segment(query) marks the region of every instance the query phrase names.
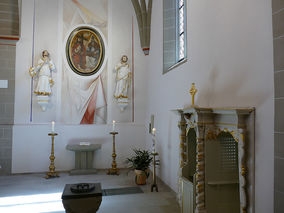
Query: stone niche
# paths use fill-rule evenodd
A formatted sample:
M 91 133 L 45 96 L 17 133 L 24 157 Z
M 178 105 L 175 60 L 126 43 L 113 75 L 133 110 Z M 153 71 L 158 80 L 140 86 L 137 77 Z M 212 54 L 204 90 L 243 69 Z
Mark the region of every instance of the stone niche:
M 209 213 L 225 213 L 254 212 L 254 121 L 255 117 L 254 108 L 207 108 L 193 107 L 191 108 L 178 110 L 180 117 L 179 127 L 181 132 L 180 135 L 180 155 L 179 190 L 182 212 Z

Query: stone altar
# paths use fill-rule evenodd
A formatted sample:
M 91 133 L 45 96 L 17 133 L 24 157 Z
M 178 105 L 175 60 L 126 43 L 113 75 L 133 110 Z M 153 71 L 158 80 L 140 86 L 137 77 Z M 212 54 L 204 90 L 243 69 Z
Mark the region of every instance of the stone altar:
M 93 168 L 93 161 L 94 151 L 99 149 L 101 148 L 101 144 L 91 144 L 87 145 L 73 144 L 68 144 L 66 147 L 67 150 L 74 151 L 75 153 L 75 169 L 70 171 L 70 175 L 92 174 L 95 173 L 96 173 L 96 169 Z

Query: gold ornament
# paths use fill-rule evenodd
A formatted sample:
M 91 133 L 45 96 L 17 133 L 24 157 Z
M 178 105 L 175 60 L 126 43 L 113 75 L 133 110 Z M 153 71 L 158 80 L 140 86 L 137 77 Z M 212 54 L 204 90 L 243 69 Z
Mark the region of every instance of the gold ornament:
M 191 94 L 192 98 L 192 106 L 196 105 L 195 104 L 195 100 L 194 99 L 195 95 L 197 92 L 197 90 L 195 86 L 195 82 L 194 84 L 193 82 L 191 88 L 189 92 Z

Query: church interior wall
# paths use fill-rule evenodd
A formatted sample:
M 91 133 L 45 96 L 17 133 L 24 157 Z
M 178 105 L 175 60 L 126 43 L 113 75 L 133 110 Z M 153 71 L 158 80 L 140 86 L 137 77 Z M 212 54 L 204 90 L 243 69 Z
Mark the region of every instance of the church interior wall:
M 113 127 L 110 125 L 59 125 L 56 129 L 58 135 L 55 139 L 55 162 L 56 170 L 61 171 L 68 171 L 74 168 L 75 157 L 74 152 L 66 150 L 65 146 L 70 143 L 72 144 L 86 141 L 92 143 L 97 143 L 101 144 L 101 149 L 97 150 L 94 155 L 94 160 L 93 167 L 99 169 L 111 168 L 112 158 L 111 159 L 112 150 L 112 137 L 109 133 L 109 130 Z M 47 134 L 51 127 L 47 125 L 15 125 L 13 129 L 13 134 L 12 173 L 20 173 L 45 172 L 49 166 L 50 146 L 50 139 Z M 116 137 L 116 149 L 117 157 L 116 159 L 118 167 L 125 168 L 125 159 L 131 155 L 133 148 L 139 148 L 141 149 L 145 147 L 145 129 L 143 124 L 132 124 L 122 123 L 116 128 L 119 133 Z
M 0 174 L 11 174 L 12 149 L 12 131 L 14 120 L 14 111 L 15 77 L 15 58 L 16 52 L 15 41 L 17 40 L 19 33 L 19 26 L 18 3 L 16 0 L 2 0 L 0 7 L 0 35 L 9 39 L 0 38 L 0 60 L 1 64 L 0 69 L 0 92 L 1 96 L 0 103 Z
M 62 171 L 72 169 L 74 165 L 74 153 L 66 150 L 65 146 L 69 143 L 75 143 L 87 141 L 102 144 L 102 148 L 95 153 L 94 162 L 94 168 L 111 168 L 112 137 L 109 133 L 112 129 L 111 122 L 116 119 L 116 129 L 120 132 L 117 136 L 117 157 L 118 167 L 126 167 L 125 160 L 130 154 L 133 148 L 145 148 L 145 123 L 146 101 L 144 83 L 147 77 L 144 70 L 144 54 L 140 51 L 139 35 L 134 12 L 130 3 L 126 0 L 93 1 L 85 0 L 79 1 L 85 6 L 96 3 L 107 7 L 108 13 L 108 23 L 106 31 L 108 57 L 105 72 L 107 108 L 106 124 L 92 124 L 84 125 L 65 122 L 60 118 L 66 108 L 62 108 L 65 94 L 62 89 L 64 62 L 62 58 L 64 50 L 64 35 L 63 8 L 74 3 L 70 0 L 51 1 L 37 0 L 33 1 L 23 0 L 21 14 L 21 38 L 17 44 L 16 63 L 15 114 L 13 132 L 12 169 L 12 173 L 41 172 L 48 170 L 50 150 L 50 139 L 48 135 L 51 129 L 51 121 L 56 121 L 55 128 L 58 135 L 55 139 L 55 168 Z M 33 96 L 32 113 L 32 122 L 31 118 L 31 79 L 28 73 L 28 69 L 32 65 L 33 51 L 33 43 L 35 64 L 42 50 L 47 49 L 56 67 L 54 93 L 51 98 L 51 106 L 46 112 L 42 112 Z M 115 74 L 114 67 L 124 54 L 128 56 L 131 69 L 133 61 L 135 70 L 134 79 L 134 101 L 135 105 L 134 112 L 132 112 L 132 100 L 125 111 L 121 113 L 113 98 L 113 93 L 115 82 Z M 33 36 L 33 24 L 34 4 L 35 6 L 35 32 Z M 133 27 L 133 47 L 132 44 L 132 25 Z
M 107 94 L 107 124 L 98 124 L 84 125 L 63 123 L 61 119 L 62 107 L 61 75 L 62 59 L 62 29 L 63 3 L 68 0 L 35 0 L 39 7 L 35 10 L 37 15 L 35 37 L 35 60 L 43 49 L 49 50 L 57 68 L 56 79 L 51 109 L 43 113 L 33 101 L 33 122 L 30 118 L 31 80 L 27 70 L 31 67 L 33 43 L 33 1 L 22 0 L 21 21 L 21 37 L 16 47 L 16 75 L 5 77 L 9 79 L 9 89 L 3 92 L 0 105 L 0 110 L 5 110 L 9 125 L 1 117 L 0 136 L 1 165 L 7 164 L 7 173 L 12 168 L 12 173 L 44 172 L 48 169 L 50 150 L 50 139 L 47 135 L 50 131 L 50 121 L 56 120 L 56 131 L 59 135 L 55 139 L 55 164 L 57 171 L 71 170 L 74 166 L 74 153 L 65 149 L 66 144 L 81 141 L 88 141 L 102 144 L 102 148 L 95 153 L 94 168 L 109 168 L 111 164 L 112 138 L 110 134 L 112 120 L 118 121 L 117 152 L 118 167 L 125 167 L 124 160 L 130 155 L 132 148 L 150 148 L 152 143 L 147 127 L 151 115 L 155 115 L 155 127 L 157 131 L 157 149 L 161 161 L 157 175 L 176 192 L 178 184 L 179 142 L 178 115 L 171 110 L 190 106 L 191 102 L 189 91 L 192 82 L 195 82 L 198 90 L 196 102 L 199 106 L 218 107 L 256 107 L 255 141 L 256 147 L 255 172 L 256 180 L 256 212 L 260 213 L 273 212 L 274 166 L 274 145 L 273 141 L 274 125 L 273 121 L 274 111 L 272 29 L 271 1 L 231 1 L 219 0 L 212 2 L 188 1 L 187 27 L 188 31 L 187 39 L 188 61 L 163 75 L 163 33 L 162 0 L 153 1 L 150 56 L 145 57 L 140 47 L 136 18 L 131 3 L 127 0 L 108 0 L 108 60 L 106 68 Z M 131 105 L 121 114 L 112 97 L 114 86 L 114 67 L 123 54 L 127 54 L 132 65 L 132 19 L 134 23 L 134 77 L 135 83 L 134 92 L 135 98 L 134 123 Z M 0 47 L 0 53 L 10 58 L 12 65 L 14 59 L 6 53 L 15 51 L 15 47 Z M 13 100 L 13 83 L 15 77 L 15 106 Z M 92 0 L 83 0 L 79 2 L 88 3 Z M 0 70 L 6 69 L 2 63 Z M 52 25 L 47 29 L 45 25 Z
M 0 25 L 0 35 L 3 36 L 18 36 L 19 34 L 19 15 L 18 4 L 18 0 L 3 0 L 1 1 L 0 10 L 1 13 L 0 18 L 1 16 Z
M 283 39 L 284 31 L 284 9 L 284 3 L 277 0 L 272 0 L 273 24 L 273 33 L 274 43 L 273 41 L 274 49 L 274 73 L 275 95 L 275 123 L 274 130 L 275 156 L 274 161 L 275 165 L 274 178 L 275 182 L 274 187 L 274 198 L 275 202 L 274 207 L 275 213 L 279 213 L 283 211 L 284 207 L 284 186 L 282 182 L 284 175 L 284 150 L 283 135 L 284 137 L 283 120 L 283 108 L 284 110 L 283 104 L 284 104 L 283 100 L 284 94 L 283 95 L 284 65 L 283 59 L 284 57 L 284 37 Z
M 157 150 L 162 164 L 157 175 L 177 193 L 178 179 L 179 151 L 179 130 L 177 126 L 179 117 L 172 110 L 191 106 L 191 97 L 189 93 L 192 81 L 196 84 L 198 91 L 195 103 L 200 106 L 209 107 L 256 107 L 255 132 L 255 150 L 256 156 L 255 163 L 255 212 L 262 213 L 273 212 L 273 180 L 274 166 L 273 161 L 274 151 L 273 134 L 274 98 L 273 81 L 272 16 L 270 1 L 231 1 L 219 0 L 212 2 L 188 1 L 187 34 L 187 47 L 188 61 L 163 75 L 163 21 L 162 0 L 153 1 L 153 9 L 150 54 L 147 59 L 148 81 L 148 100 L 147 117 L 149 121 L 152 113 L 155 117 L 155 127 L 157 131 Z M 151 136 L 147 135 L 147 148 L 152 146 Z
M 1 81 L 1 87 L 0 92 L 1 96 L 0 103 L 0 161 L 1 168 L 0 170 L 0 174 L 10 174 L 11 170 L 12 150 L 12 131 L 14 119 L 14 104 L 15 82 L 15 56 L 16 46 L 9 44 L 1 44 L 0 47 L 1 62 L 0 71 L 0 79 L 6 79 Z

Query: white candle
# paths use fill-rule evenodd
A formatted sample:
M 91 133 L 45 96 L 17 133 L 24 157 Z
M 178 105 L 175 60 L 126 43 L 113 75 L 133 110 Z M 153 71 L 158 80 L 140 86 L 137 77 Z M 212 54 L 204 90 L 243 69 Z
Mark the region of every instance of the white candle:
M 156 129 L 157 128 L 153 128 L 152 131 L 152 133 L 155 137 Z
M 55 131 L 55 121 L 52 121 L 51 124 L 51 132 L 54 133 Z
M 115 132 L 115 120 L 113 120 L 112 125 L 113 123 L 112 128 L 112 132 Z

